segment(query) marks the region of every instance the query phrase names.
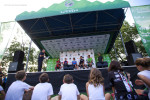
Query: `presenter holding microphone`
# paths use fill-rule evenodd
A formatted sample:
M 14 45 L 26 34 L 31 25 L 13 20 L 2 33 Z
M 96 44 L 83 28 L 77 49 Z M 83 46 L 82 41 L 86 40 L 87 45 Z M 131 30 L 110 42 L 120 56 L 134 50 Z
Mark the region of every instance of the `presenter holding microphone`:
M 38 59 L 38 72 L 41 72 L 43 60 L 44 60 L 45 52 L 44 48 L 39 54 Z

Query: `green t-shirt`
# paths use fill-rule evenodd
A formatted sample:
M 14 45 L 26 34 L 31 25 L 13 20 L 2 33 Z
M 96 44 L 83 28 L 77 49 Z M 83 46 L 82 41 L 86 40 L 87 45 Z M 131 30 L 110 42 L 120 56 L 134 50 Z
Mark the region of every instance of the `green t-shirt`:
M 88 58 L 87 61 L 89 63 L 90 63 L 94 60 L 92 58 Z

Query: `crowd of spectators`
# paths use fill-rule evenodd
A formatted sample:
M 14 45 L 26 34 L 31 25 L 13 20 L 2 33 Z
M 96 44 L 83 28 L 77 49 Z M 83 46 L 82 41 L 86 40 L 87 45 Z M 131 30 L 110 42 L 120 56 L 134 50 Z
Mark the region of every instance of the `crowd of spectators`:
M 118 61 L 111 61 L 110 65 L 108 69 L 108 75 L 110 83 L 110 85 L 112 88 L 112 93 L 105 93 L 104 80 L 102 76 L 101 71 L 95 68 L 90 69 L 89 79 L 85 86 L 87 95 L 80 95 L 80 91 L 79 93 L 77 86 L 74 83 L 73 77 L 69 74 L 64 75 L 63 82 L 63 83 L 60 88 L 58 95 L 52 98 L 53 92 L 53 87 L 51 83 L 49 83 L 50 79 L 47 73 L 42 73 L 39 78 L 39 83 L 35 86 L 33 87 L 23 81 L 25 80 L 27 74 L 22 70 L 17 72 L 15 76 L 16 80 L 16 81 L 11 84 L 7 91 L 6 96 L 2 86 L 3 80 L 2 82 L 2 77 L 5 78 L 3 74 L 0 78 L 0 93 L 1 91 L 0 99 L 3 100 L 3 99 L 8 100 L 59 100 L 110 100 L 111 97 L 115 100 L 149 100 L 150 98 L 150 58 L 140 58 L 136 60 L 135 64 L 139 72 L 137 75 L 140 79 L 136 79 L 135 84 L 138 85 L 144 85 L 148 89 L 146 90 L 140 90 L 140 92 L 135 89 L 131 81 L 130 80 L 130 73 L 127 72 L 123 69 Z M 27 93 L 31 93 L 29 94 L 27 96 Z

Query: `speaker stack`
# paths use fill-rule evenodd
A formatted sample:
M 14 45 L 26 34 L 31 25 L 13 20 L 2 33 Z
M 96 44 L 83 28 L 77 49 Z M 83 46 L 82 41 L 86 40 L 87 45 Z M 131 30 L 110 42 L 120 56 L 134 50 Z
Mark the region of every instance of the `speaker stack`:
M 24 56 L 24 52 L 20 50 L 16 51 L 15 51 L 13 59 L 13 62 L 10 63 L 8 71 L 9 73 L 12 72 L 10 73 L 15 72 L 16 72 L 20 70 L 24 70 L 24 66 L 23 62 Z
M 135 63 L 136 59 L 141 58 L 142 58 L 142 54 L 140 52 L 139 54 L 136 46 L 133 40 L 131 40 L 127 42 L 126 41 L 125 46 L 128 54 L 127 59 L 128 65 L 135 65 Z

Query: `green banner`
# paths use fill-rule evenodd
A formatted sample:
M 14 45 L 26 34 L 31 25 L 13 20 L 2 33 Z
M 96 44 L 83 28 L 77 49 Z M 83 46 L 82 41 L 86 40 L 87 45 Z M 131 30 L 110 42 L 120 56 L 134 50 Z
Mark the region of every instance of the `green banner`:
M 56 61 L 59 59 L 50 59 L 48 60 L 47 61 L 47 66 L 46 71 L 55 71 Z
M 144 46 L 146 50 L 146 51 L 150 57 L 150 5 L 147 6 L 132 7 L 131 6 L 131 11 L 134 19 L 135 21 L 136 26 L 139 34 L 142 40 Z

